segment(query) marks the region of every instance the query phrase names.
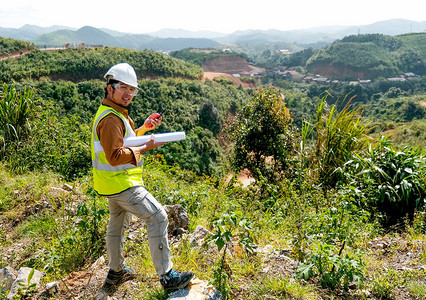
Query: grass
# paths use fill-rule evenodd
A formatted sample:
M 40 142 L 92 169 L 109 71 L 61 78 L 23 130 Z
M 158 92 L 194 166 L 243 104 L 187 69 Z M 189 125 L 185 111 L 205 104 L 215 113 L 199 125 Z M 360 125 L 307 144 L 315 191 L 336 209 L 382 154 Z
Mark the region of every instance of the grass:
M 23 223 L 18 226 L 16 230 L 18 234 L 21 238 L 29 237 L 27 238 L 33 238 L 48 237 L 57 236 L 58 232 L 58 226 L 55 215 L 49 212 L 47 212 L 39 215 L 35 215 L 31 216 Z
M 2 188 L 0 191 L 0 211 L 7 211 L 12 209 L 22 203 L 28 203 L 28 204 L 40 202 L 45 192 L 46 188 L 53 187 L 61 187 L 61 176 L 57 175 L 52 172 L 39 172 L 39 171 L 20 173 L 11 173 L 3 163 L 0 163 L 0 183 Z
M 252 286 L 253 293 L 254 295 L 248 299 L 300 299 L 318 299 L 318 298 L 315 292 L 315 287 L 312 285 L 304 285 L 297 281 L 288 277 L 280 276 L 275 277 L 265 277 L 260 279 L 258 283 L 257 283 Z
M 377 124 L 377 128 L 383 128 L 383 130 L 380 134 L 389 136 L 389 139 L 393 142 L 395 146 L 401 147 L 407 145 L 407 143 L 418 146 L 422 149 L 426 148 L 426 120 L 415 120 L 413 121 L 404 123 L 384 122 Z M 379 137 L 379 132 L 372 135 L 374 137 Z
M 411 295 L 419 298 L 420 299 L 425 299 L 426 297 L 426 284 L 425 282 L 420 280 L 415 280 L 417 281 L 410 282 L 407 286 L 407 288 Z
M 156 191 L 161 202 L 171 204 L 179 203 L 190 209 L 190 234 L 198 224 L 214 231 L 211 221 L 212 216 L 232 215 L 233 212 L 244 211 L 244 216 L 253 228 L 254 243 L 260 248 L 267 246 L 272 248 L 270 254 L 250 254 L 238 246 L 238 234 L 244 231 L 237 222 L 232 229 L 234 251 L 226 256 L 229 269 L 227 297 L 246 299 L 318 299 L 327 295 L 328 299 L 340 298 L 339 289 L 332 291 L 320 289 L 315 280 L 304 281 L 296 280 L 282 271 L 278 272 L 274 267 L 285 266 L 284 261 L 275 261 L 270 257 L 279 257 L 283 253 L 294 261 L 300 259 L 295 250 L 299 248 L 306 255 L 310 254 L 315 243 L 325 240 L 338 248 L 343 240 L 350 236 L 344 253 L 353 253 L 358 249 L 365 251 L 363 258 L 369 270 L 379 269 L 372 274 L 372 279 L 366 279 L 364 287 L 378 297 L 390 296 L 401 284 L 400 277 L 404 280 L 406 288 L 414 295 L 423 295 L 425 286 L 420 280 L 421 273 L 404 274 L 387 267 L 378 253 L 368 251 L 368 242 L 381 235 L 377 225 L 364 217 L 363 212 L 347 205 L 349 198 L 330 192 L 331 197 L 318 192 L 314 189 L 308 190 L 302 196 L 294 191 L 291 185 L 285 185 L 285 192 L 272 194 L 277 199 L 276 205 L 263 210 L 264 200 L 256 189 L 213 184 L 210 178 L 195 178 L 188 176 L 175 176 L 175 171 L 154 161 L 147 160 L 145 166 L 147 189 Z M 17 253 L 10 260 L 14 266 L 25 264 L 42 268 L 46 266 L 47 278 L 54 280 L 62 278 L 74 270 L 87 266 L 103 252 L 105 231 L 99 231 L 102 249 L 91 252 L 87 251 L 97 245 L 90 242 L 92 227 L 80 228 L 75 225 L 76 216 L 68 213 L 72 204 L 85 203 L 89 212 L 94 199 L 86 192 L 90 186 L 90 178 L 82 178 L 74 183 L 75 192 L 58 199 L 58 209 L 51 206 L 42 213 L 25 217 L 15 229 L 15 233 L 7 243 L 0 244 L 0 253 L 4 253 L 8 246 L 26 240 L 27 246 L 23 253 Z M 17 208 L 34 205 L 45 200 L 43 191 L 53 186 L 61 186 L 61 177 L 48 173 L 29 173 L 22 176 L 11 173 L 2 165 L 0 171 L 6 207 L 12 211 Z M 145 227 L 140 227 L 138 235 L 131 240 L 127 240 L 125 248 L 126 263 L 137 270 L 140 275 L 138 288 L 123 286 L 127 295 L 139 299 L 167 299 L 168 295 L 161 287 L 150 256 Z M 176 242 L 170 241 L 174 266 L 180 270 L 194 270 L 198 278 L 210 282 L 214 280 L 221 255 L 215 249 L 215 244 L 207 244 L 200 248 L 190 245 L 186 236 Z M 399 242 L 386 259 L 392 259 L 398 256 L 398 251 L 406 252 L 423 241 L 421 216 L 416 218 L 415 226 L 408 228 L 406 236 L 394 236 L 404 242 Z M 417 264 L 424 264 L 426 260 L 425 252 L 419 246 L 418 251 L 423 251 Z M 101 216 L 100 228 L 105 228 L 108 214 Z M 104 198 L 95 198 L 100 209 L 106 205 Z M 15 200 L 13 190 L 23 190 Z M 78 216 L 84 220 L 91 220 L 89 214 Z M 33 188 L 25 190 L 26 186 L 33 183 Z M 350 230 L 346 230 L 348 224 L 352 224 Z M 360 288 L 350 293 L 359 293 Z M 0 236 L 10 233 L 3 231 Z M 343 210 L 348 213 L 342 217 Z

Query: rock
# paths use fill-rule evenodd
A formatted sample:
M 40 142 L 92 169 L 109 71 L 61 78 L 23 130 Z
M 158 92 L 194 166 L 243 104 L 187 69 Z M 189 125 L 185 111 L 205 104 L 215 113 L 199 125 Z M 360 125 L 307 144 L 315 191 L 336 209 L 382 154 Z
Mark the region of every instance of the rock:
M 67 184 L 63 184 L 62 187 L 63 190 L 68 191 L 73 191 L 73 187 L 72 186 Z
M 51 282 L 47 284 L 46 285 L 46 289 L 50 294 L 54 294 L 58 292 L 58 283 L 56 282 Z
M 164 208 L 167 213 L 169 221 L 168 229 L 168 233 L 174 236 L 176 236 L 183 232 L 188 230 L 189 222 L 189 218 L 188 214 L 185 210 L 180 204 L 175 204 L 177 205 L 165 205 Z
M 201 225 L 197 225 L 197 226 L 194 232 L 191 236 L 189 240 L 190 244 L 195 247 L 201 247 L 201 246 L 204 242 L 204 240 L 207 236 L 213 234 Z
M 22 289 L 23 287 L 19 285 L 19 281 L 25 285 L 27 284 L 30 273 L 32 269 L 33 268 L 23 267 L 19 269 L 16 280 L 13 283 L 9 293 L 7 296 L 7 299 L 12 299 L 17 293 L 20 288 Z M 34 270 L 34 273 L 32 278 L 31 279 L 30 284 L 39 284 L 43 273 L 37 270 Z
M 210 285 L 209 285 L 207 281 L 203 281 L 198 279 L 193 279 L 188 287 L 174 292 L 167 300 L 222 300 L 221 293 L 216 290 Z
M 0 269 L 0 291 L 9 291 L 11 288 L 14 281 L 16 280 L 17 276 L 17 271 L 12 268 L 7 266 L 6 268 Z
M 58 287 L 58 283 L 56 282 L 51 282 L 47 284 L 46 285 L 45 290 L 36 296 L 36 299 L 44 300 L 45 299 L 52 299 L 53 296 L 58 293 L 59 288 Z
M 105 256 L 104 255 L 100 257 L 92 264 L 91 269 L 97 269 L 97 268 L 105 266 L 106 260 Z

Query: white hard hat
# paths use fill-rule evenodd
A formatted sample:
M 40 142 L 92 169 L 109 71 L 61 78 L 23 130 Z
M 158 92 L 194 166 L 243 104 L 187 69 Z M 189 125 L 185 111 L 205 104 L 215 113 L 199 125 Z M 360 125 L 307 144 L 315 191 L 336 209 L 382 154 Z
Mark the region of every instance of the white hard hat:
M 138 88 L 137 76 L 132 66 L 131 66 L 127 63 L 120 63 L 111 67 L 108 71 L 104 76 L 104 78 L 108 81 L 111 79 L 122 82 L 133 87 Z

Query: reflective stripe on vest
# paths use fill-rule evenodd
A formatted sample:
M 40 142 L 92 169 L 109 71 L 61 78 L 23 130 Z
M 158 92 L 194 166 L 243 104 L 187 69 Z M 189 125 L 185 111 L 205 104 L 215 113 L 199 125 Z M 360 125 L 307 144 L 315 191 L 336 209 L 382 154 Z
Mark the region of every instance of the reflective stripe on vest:
M 125 134 L 123 138 L 131 137 L 136 135 L 127 119 L 122 114 L 110 107 L 103 105 L 101 105 L 98 110 L 93 123 L 91 142 L 91 150 L 93 173 L 94 189 L 101 195 L 110 195 L 119 193 L 131 187 L 136 186 L 143 185 L 142 174 L 142 160 L 139 161 L 137 167 L 132 164 L 125 164 L 114 166 L 110 165 L 106 157 L 104 152 L 95 153 L 94 148 L 94 141 L 99 141 L 99 138 L 97 134 L 97 127 L 100 121 L 109 114 L 112 113 L 118 116 L 123 122 L 125 129 Z

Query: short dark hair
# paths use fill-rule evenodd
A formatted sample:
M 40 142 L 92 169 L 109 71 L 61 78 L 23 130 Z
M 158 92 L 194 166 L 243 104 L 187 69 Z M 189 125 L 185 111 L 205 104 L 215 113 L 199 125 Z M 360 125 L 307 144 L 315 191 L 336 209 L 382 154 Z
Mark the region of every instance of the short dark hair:
M 105 88 L 105 93 L 104 98 L 107 98 L 108 93 L 107 88 L 107 86 L 111 84 L 112 86 L 115 82 L 116 83 L 120 82 L 114 79 L 109 79 L 107 82 L 107 84 Z

